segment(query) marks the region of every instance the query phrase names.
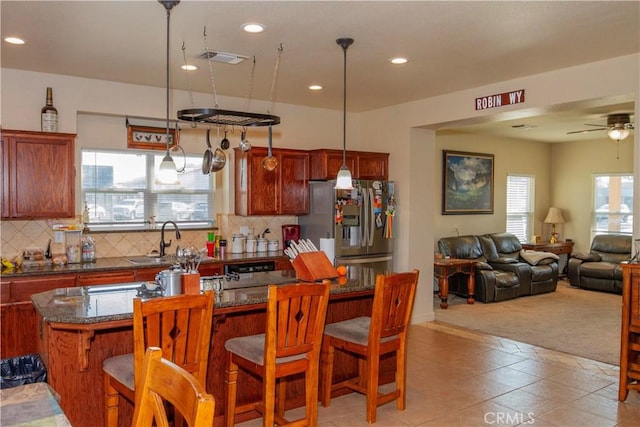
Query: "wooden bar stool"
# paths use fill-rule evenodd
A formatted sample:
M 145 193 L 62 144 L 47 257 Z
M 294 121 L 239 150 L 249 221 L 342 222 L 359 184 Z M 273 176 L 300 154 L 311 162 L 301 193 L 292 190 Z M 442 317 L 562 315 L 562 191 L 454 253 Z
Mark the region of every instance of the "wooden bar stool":
M 149 347 L 146 353 L 141 371 L 140 379 L 132 425 L 134 427 L 168 426 L 169 422 L 163 401 L 168 401 L 176 411 L 180 413 L 189 426 L 206 427 L 213 427 L 215 404 L 214 396 L 206 393 L 205 386 L 186 370 L 162 357 L 162 349 L 155 347 Z
M 293 284 L 293 285 L 269 286 L 266 329 L 266 333 L 252 336 L 233 338 L 226 341 L 225 347 L 228 351 L 228 365 L 225 382 L 227 397 L 225 412 L 226 427 L 234 426 L 235 414 L 256 410 L 263 415 L 263 425 L 272 427 L 275 421 L 279 426 L 291 423 L 284 416 L 286 396 L 286 384 L 285 377 L 304 372 L 305 380 L 305 417 L 294 422 L 296 426 L 317 425 L 318 383 L 319 359 L 323 330 L 328 302 L 330 284 Z M 236 407 L 238 367 L 262 378 L 263 384 L 263 401 Z
M 134 344 L 133 353 L 111 357 L 103 361 L 106 418 L 106 427 L 117 427 L 119 395 L 134 403 L 136 384 L 140 381 L 145 353 L 147 347 L 162 347 L 164 358 L 176 364 L 190 373 L 204 386 L 206 382 L 206 375 L 211 335 L 211 329 L 214 300 L 213 291 L 202 295 L 183 295 L 145 300 L 133 298 L 133 334 Z
M 406 399 L 406 335 L 416 290 L 419 273 L 417 269 L 410 272 L 377 276 L 371 317 L 361 317 L 325 325 L 322 349 L 322 386 L 321 395 L 322 405 L 326 407 L 330 406 L 331 392 L 345 387 L 366 395 L 366 417 L 368 423 L 375 423 L 377 406 L 396 400 L 398 410 L 404 410 Z M 342 350 L 359 358 L 359 368 L 358 377 L 332 384 L 333 365 L 335 349 Z M 381 395 L 378 390 L 379 378 L 379 366 L 381 356 L 392 352 L 396 353 L 396 374 L 395 389 L 391 392 Z

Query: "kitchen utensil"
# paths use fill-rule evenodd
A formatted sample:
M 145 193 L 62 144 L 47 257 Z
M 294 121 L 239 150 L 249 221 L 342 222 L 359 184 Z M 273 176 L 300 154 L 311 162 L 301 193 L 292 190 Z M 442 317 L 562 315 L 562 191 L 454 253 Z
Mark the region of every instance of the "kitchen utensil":
M 279 163 L 276 157 L 273 156 L 272 151 L 272 126 L 268 126 L 268 154 L 262 161 L 262 165 L 264 169 L 268 171 L 272 171 L 276 169 Z
M 249 141 L 246 138 L 246 132 L 244 129 L 241 133 L 241 141 L 239 145 L 239 148 L 244 152 L 248 151 L 251 149 L 251 145 Z
M 220 147 L 224 150 L 227 150 L 230 146 L 230 142 L 227 138 L 227 132 L 225 129 L 224 133 L 224 137 L 220 143 Z
M 202 173 L 205 175 L 209 174 L 212 166 L 212 160 L 213 154 L 211 150 L 210 137 L 210 129 L 207 129 L 206 134 L 206 142 L 207 148 L 203 156 Z
M 223 169 L 226 163 L 226 155 L 223 150 L 221 150 L 218 146 L 214 152 L 210 171 L 215 172 L 219 171 Z

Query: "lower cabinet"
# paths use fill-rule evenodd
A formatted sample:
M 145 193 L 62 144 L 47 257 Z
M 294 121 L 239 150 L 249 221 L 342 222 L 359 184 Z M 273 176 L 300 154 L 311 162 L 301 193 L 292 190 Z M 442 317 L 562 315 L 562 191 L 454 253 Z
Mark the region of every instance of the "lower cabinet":
M 2 316 L 2 342 L 0 348 L 2 358 L 12 357 L 37 352 L 38 335 L 40 331 L 36 319 L 36 312 L 29 297 L 33 294 L 57 288 L 76 286 L 76 274 L 72 275 L 62 275 L 34 277 L 21 279 L 14 279 L 9 282 L 11 302 L 1 306 Z
M 104 272 L 98 273 L 85 273 L 78 276 L 77 286 L 81 286 L 100 285 L 116 283 L 127 283 L 136 281 L 136 273 L 132 270 L 127 271 Z

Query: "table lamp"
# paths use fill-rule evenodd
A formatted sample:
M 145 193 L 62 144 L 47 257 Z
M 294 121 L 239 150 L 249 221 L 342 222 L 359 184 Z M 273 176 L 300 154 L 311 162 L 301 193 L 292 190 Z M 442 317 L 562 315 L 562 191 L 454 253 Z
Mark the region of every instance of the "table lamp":
M 543 222 L 552 224 L 552 229 L 551 234 L 549 239 L 549 243 L 558 243 L 558 233 L 556 233 L 555 226 L 557 224 L 562 224 L 566 222 L 563 216 L 560 208 L 554 207 L 550 207 L 546 217 Z

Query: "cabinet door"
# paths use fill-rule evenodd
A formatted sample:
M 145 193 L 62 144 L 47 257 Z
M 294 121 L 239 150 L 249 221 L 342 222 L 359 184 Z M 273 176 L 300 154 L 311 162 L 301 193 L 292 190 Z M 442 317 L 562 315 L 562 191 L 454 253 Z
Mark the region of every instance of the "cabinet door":
M 287 152 L 280 155 L 280 160 L 279 169 L 281 176 L 279 189 L 281 202 L 280 207 L 280 214 L 287 215 L 302 215 L 308 213 L 308 201 L 309 159 L 308 154 L 301 152 Z
M 131 271 L 124 271 L 108 272 L 96 273 L 82 274 L 78 276 L 78 286 L 100 285 L 120 283 L 136 282 L 136 277 L 135 273 L 132 269 Z
M 15 319 L 13 307 L 13 304 L 2 304 L 0 307 L 0 320 L 1 324 L 0 345 L 0 358 L 6 358 L 18 355 L 15 346 L 15 337 L 14 333 L 15 329 Z
M 343 164 L 343 152 L 340 150 L 312 150 L 310 153 L 310 179 L 321 180 L 329 180 L 336 179 L 339 170 Z M 353 178 L 358 178 L 355 174 L 357 158 L 356 153 L 347 151 L 346 154 L 346 165 L 352 173 Z
M 278 167 L 272 171 L 268 171 L 261 165 L 268 152 L 265 147 L 253 147 L 250 152 L 242 153 L 239 149 L 235 148 L 235 214 L 240 215 L 290 215 L 307 213 L 307 186 L 309 174 L 309 157 L 307 152 L 300 150 L 274 149 L 272 153 L 279 161 Z
M 9 217 L 9 177 L 8 160 L 9 138 L 3 134 L 0 143 L 0 163 L 2 167 L 2 171 L 0 173 L 0 214 L 3 219 Z
M 65 275 L 46 276 L 23 278 L 17 278 L 12 281 L 10 289 L 11 299 L 14 302 L 23 302 L 27 301 L 31 304 L 30 299 L 31 295 L 37 293 L 59 288 L 75 286 L 76 275 L 67 274 Z
M 76 135 L 15 131 L 7 131 L 2 134 L 10 146 L 8 150 L 9 190 L 9 208 L 8 216 L 14 218 L 73 217 L 75 196 L 74 141 Z
M 15 355 L 34 353 L 38 352 L 38 342 L 40 329 L 38 324 L 36 311 L 31 302 L 27 302 L 13 303 L 14 329 L 14 347 Z
M 358 152 L 358 159 L 357 178 L 365 180 L 369 179 L 374 180 L 388 180 L 388 153 Z

